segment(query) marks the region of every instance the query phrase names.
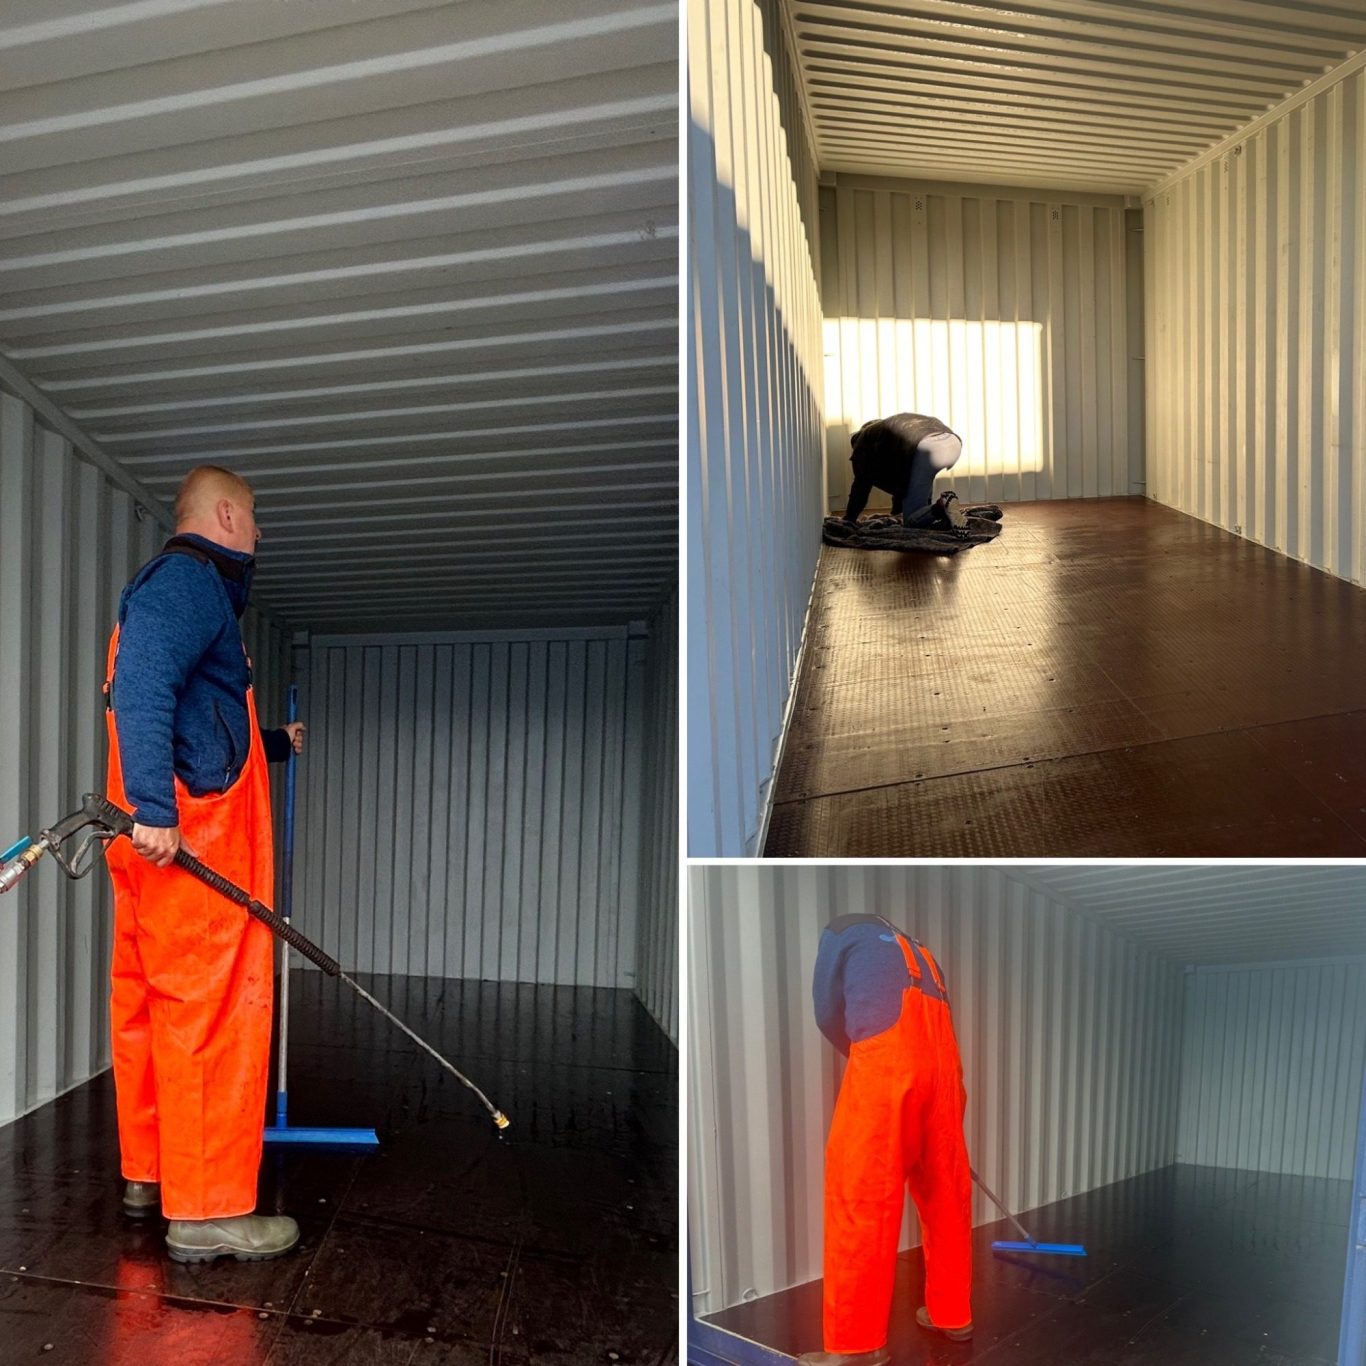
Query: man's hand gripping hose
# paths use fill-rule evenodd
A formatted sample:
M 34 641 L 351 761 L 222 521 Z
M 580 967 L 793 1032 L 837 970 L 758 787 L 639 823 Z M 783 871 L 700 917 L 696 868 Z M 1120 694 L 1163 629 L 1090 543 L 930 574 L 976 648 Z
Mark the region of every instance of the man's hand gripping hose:
M 121 836 L 131 836 L 133 816 L 97 793 L 85 795 L 81 808 L 34 838 L 24 837 L 0 856 L 0 896 L 18 884 L 44 855 L 51 855 L 68 878 L 78 879 L 88 875 L 107 843 Z M 326 974 L 341 980 L 401 1030 L 477 1096 L 500 1131 L 508 1129 L 510 1121 L 475 1084 L 346 974 L 335 960 L 268 907 L 200 861 L 182 846 L 175 855 L 175 864 L 228 899 L 239 905 Z M 69 859 L 63 851 L 62 845 L 84 830 L 90 831 Z

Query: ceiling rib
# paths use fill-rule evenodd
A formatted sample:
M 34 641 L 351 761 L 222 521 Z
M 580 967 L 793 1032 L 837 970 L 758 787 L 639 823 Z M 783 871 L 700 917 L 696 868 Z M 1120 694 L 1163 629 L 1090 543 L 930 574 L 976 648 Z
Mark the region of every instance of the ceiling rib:
M 855 171 L 918 179 L 1094 190 L 1138 196 L 1275 106 L 1323 78 L 1366 46 L 1366 12 L 1357 8 L 1283 4 L 1163 3 L 1159 0 L 1041 0 L 1028 6 L 936 0 L 866 3 L 861 0 L 786 0 L 822 170 Z
M 678 5 L 601 0 L 365 0 L 286 6 L 275 0 L 65 0 L 56 19 L 51 0 L 10 0 L 0 24 L 0 376 L 159 516 L 194 463 L 228 463 L 254 482 L 264 534 L 257 599 L 295 627 L 368 630 L 619 625 L 649 615 L 668 589 L 677 554 Z

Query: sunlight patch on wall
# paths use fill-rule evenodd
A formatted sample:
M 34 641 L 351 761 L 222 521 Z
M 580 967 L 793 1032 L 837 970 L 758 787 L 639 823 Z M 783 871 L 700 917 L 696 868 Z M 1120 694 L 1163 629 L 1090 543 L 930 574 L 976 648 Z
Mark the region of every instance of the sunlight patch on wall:
M 963 454 L 954 472 L 959 476 L 1019 475 L 1044 470 L 1048 438 L 1046 423 L 1050 405 L 1045 388 L 1042 324 L 1031 321 L 831 318 L 824 321 L 826 421 L 831 456 L 848 451 L 849 435 L 868 420 L 900 411 L 936 415 L 963 438 Z

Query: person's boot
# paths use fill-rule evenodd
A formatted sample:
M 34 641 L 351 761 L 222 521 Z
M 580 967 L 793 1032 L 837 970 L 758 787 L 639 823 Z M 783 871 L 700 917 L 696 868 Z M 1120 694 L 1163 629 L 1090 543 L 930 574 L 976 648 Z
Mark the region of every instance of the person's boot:
M 165 1242 L 172 1260 L 187 1263 L 206 1262 L 222 1256 L 232 1256 L 241 1261 L 261 1261 L 281 1256 L 297 1244 L 300 1231 L 295 1220 L 287 1216 L 267 1216 L 251 1214 L 212 1220 L 171 1220 Z
M 821 1351 L 805 1353 L 798 1357 L 799 1366 L 889 1366 L 891 1359 L 887 1347 L 868 1352 L 853 1354 L 845 1354 Z
M 160 1210 L 160 1187 L 158 1182 L 143 1182 L 126 1180 L 122 1203 L 123 1211 L 129 1218 L 144 1219 L 156 1216 Z
M 954 532 L 966 531 L 968 527 L 968 517 L 956 493 L 950 490 L 943 493 L 934 506 L 939 515 Z
M 943 1328 L 933 1323 L 925 1306 L 921 1306 L 916 1313 L 916 1321 L 922 1328 L 942 1334 L 951 1341 L 959 1342 L 971 1339 L 974 1332 L 972 1322 L 960 1328 Z

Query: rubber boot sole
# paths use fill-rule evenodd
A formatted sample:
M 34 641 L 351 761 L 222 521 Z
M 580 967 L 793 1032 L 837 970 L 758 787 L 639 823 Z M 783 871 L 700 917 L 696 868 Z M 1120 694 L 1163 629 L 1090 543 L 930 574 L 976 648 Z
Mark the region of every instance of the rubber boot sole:
M 969 1341 L 973 1337 L 974 1329 L 971 1324 L 964 1327 L 951 1329 L 938 1326 L 930 1320 L 926 1309 L 923 1306 L 916 1311 L 916 1323 L 925 1330 L 939 1334 L 951 1341 L 958 1343 Z
M 144 1220 L 161 1216 L 161 1204 L 159 1183 L 136 1182 L 127 1182 L 121 1204 L 124 1215 L 129 1218 L 137 1220 Z M 127 1188 L 137 1186 L 144 1194 L 150 1191 L 155 1191 L 154 1198 L 139 1202 L 129 1201 Z
M 190 1264 L 210 1262 L 222 1257 L 230 1257 L 241 1262 L 253 1262 L 271 1260 L 282 1256 L 293 1250 L 297 1245 L 297 1239 L 287 1247 L 272 1251 L 260 1252 L 251 1252 L 225 1247 L 213 1249 L 181 1249 L 167 1242 L 168 1254 L 172 1260 L 185 1264 Z

